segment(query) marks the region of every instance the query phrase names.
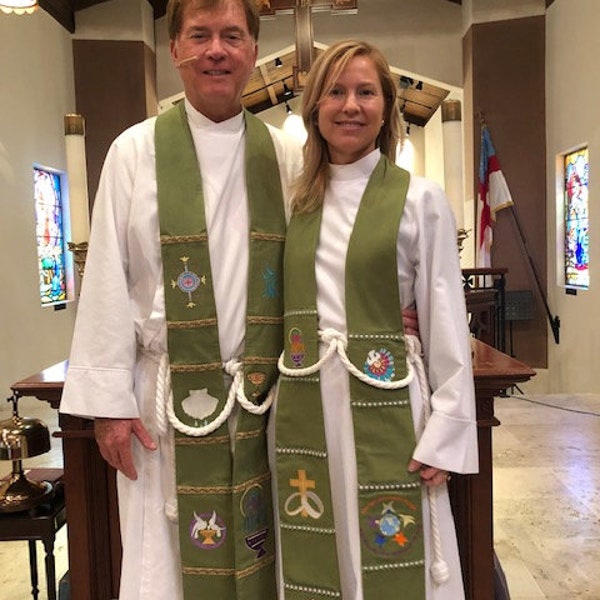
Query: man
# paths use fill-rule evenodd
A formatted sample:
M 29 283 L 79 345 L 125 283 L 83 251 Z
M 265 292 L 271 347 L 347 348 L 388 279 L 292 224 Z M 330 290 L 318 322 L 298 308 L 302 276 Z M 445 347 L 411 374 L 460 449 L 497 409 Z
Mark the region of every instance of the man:
M 270 489 L 264 435 L 268 391 L 276 379 L 276 359 L 282 344 L 281 254 L 285 231 L 284 195 L 301 158 L 298 147 L 242 110 L 241 96 L 256 61 L 259 21 L 254 0 L 169 0 L 167 11 L 171 53 L 185 88 L 185 103 L 162 115 L 131 127 L 117 138 L 108 152 L 95 203 L 90 244 L 61 411 L 95 419 L 95 434 L 102 456 L 117 470 L 123 553 L 120 599 L 154 600 L 189 598 L 275 598 L 273 536 Z

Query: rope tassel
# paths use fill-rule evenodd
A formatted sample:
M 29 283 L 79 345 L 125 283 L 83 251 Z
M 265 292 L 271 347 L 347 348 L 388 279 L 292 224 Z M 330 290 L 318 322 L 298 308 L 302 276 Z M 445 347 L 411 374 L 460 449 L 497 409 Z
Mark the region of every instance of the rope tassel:
M 226 402 L 220 414 L 210 422 L 203 426 L 197 427 L 188 426 L 177 417 L 173 407 L 174 403 L 171 382 L 168 355 L 163 353 L 158 369 L 155 401 L 157 429 L 160 436 L 165 437 L 169 432 L 169 425 L 185 435 L 196 437 L 202 437 L 210 434 L 220 427 L 230 416 L 236 401 L 247 411 L 256 415 L 262 415 L 269 409 L 273 402 L 275 395 L 275 386 L 272 387 L 263 403 L 259 405 L 255 405 L 247 399 L 244 392 L 243 377 L 243 363 L 234 359 L 230 360 L 223 364 L 224 371 L 233 378 Z M 166 486 L 165 495 L 166 499 L 164 508 L 167 518 L 173 522 L 177 522 L 178 517 L 177 500 L 175 493 L 175 481 Z M 170 450 L 173 467 L 172 472 L 175 473 L 175 454 L 172 440 Z
M 431 532 L 432 552 L 433 558 L 430 570 L 433 581 L 438 585 L 445 583 L 450 577 L 449 567 L 444 558 L 440 533 L 439 519 L 437 507 L 438 486 L 427 488 L 431 526 Z M 414 366 L 419 384 L 421 395 L 424 401 L 424 415 L 425 423 L 430 418 L 431 410 L 429 388 L 424 366 L 421 356 L 421 347 L 419 339 L 415 336 L 409 335 L 406 338 L 407 345 L 411 362 Z

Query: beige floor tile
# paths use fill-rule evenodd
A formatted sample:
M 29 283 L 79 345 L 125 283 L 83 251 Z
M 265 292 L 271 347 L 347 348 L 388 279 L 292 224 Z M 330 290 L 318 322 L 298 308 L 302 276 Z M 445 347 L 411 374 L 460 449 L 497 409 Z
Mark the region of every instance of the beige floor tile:
M 506 575 L 512 600 L 526 600 L 544 598 L 548 600 L 600 600 L 600 594 L 600 537 L 600 418 L 584 412 L 600 413 L 600 396 L 588 395 L 559 395 L 531 398 L 536 401 L 578 411 L 572 412 L 512 398 L 496 399 L 496 413 L 503 425 L 494 430 L 494 523 L 496 550 Z

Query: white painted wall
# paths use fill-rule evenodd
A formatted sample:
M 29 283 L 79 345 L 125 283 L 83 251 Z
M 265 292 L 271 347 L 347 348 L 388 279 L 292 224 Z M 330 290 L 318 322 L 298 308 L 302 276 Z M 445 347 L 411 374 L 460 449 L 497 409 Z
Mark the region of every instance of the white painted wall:
M 2 77 L 0 111 L 0 247 L 3 286 L 0 302 L 0 401 L 9 395 L 9 386 L 18 380 L 66 358 L 69 349 L 75 313 L 74 303 L 69 304 L 66 310 L 58 311 L 40 306 L 36 252 L 32 165 L 36 162 L 66 171 L 63 116 L 75 110 L 72 49 L 70 34 L 45 12 L 39 9 L 35 14 L 28 16 L 6 15 L 0 12 L 0 73 Z
M 588 392 L 597 394 L 600 390 L 600 370 L 595 367 L 595 360 L 600 354 L 600 320 L 598 308 L 600 303 L 600 214 L 597 201 L 600 191 L 597 163 L 600 158 L 600 118 L 598 114 L 600 103 L 600 38 L 597 33 L 600 22 L 600 3 L 596 0 L 556 0 L 547 11 L 546 32 L 546 90 L 547 172 L 548 299 L 552 312 L 561 318 L 560 344 L 556 345 L 549 333 L 549 368 L 545 378 L 547 390 L 558 393 Z M 556 235 L 557 213 L 555 156 L 583 143 L 588 143 L 590 154 L 590 273 L 591 281 L 589 291 L 578 291 L 576 296 L 566 295 L 558 277 L 557 255 L 562 258 L 561 240 Z

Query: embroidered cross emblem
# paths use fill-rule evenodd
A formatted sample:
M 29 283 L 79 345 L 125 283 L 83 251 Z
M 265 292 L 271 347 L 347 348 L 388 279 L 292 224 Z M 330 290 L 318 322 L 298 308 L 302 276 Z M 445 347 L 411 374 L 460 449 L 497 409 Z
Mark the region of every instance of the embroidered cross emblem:
M 180 259 L 184 266 L 184 270 L 179 275 L 176 280 L 172 280 L 171 284 L 173 288 L 177 287 L 188 296 L 187 308 L 192 308 L 196 306 L 192 296 L 193 292 L 201 285 L 206 285 L 206 275 L 199 276 L 188 268 L 189 257 L 183 255 Z
M 292 494 L 287 498 L 285 505 L 285 512 L 290 516 L 295 516 L 299 514 L 304 518 L 310 517 L 317 520 L 324 512 L 324 505 L 322 501 L 315 492 L 309 491 L 316 488 L 316 484 L 315 480 L 308 479 L 304 469 L 297 470 L 297 479 L 291 478 L 288 484 L 293 488 L 297 488 L 299 491 Z M 290 508 L 291 504 L 297 497 L 299 501 L 298 505 L 295 509 Z

